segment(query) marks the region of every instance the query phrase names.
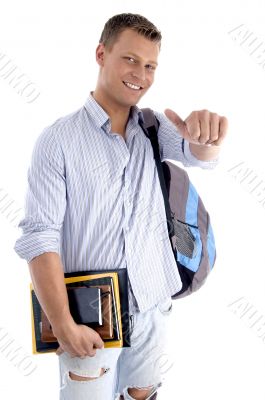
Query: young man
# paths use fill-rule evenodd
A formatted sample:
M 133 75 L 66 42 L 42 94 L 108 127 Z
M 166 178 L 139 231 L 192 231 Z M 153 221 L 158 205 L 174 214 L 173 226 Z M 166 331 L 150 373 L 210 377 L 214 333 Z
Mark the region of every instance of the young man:
M 154 160 L 152 146 L 140 127 L 139 120 L 142 116 L 136 105 L 153 83 L 160 49 L 161 34 L 152 23 L 140 15 L 122 14 L 113 17 L 106 23 L 96 50 L 96 60 L 99 65 L 99 75 L 95 90 L 91 93 L 82 108 L 56 121 L 42 132 L 35 145 L 28 175 L 28 188 L 25 217 L 19 224 L 24 234 L 16 241 L 15 248 L 18 255 L 27 260 L 35 290 L 41 304 L 49 319 L 60 346 L 58 350 L 61 383 L 60 399 L 79 400 L 87 398 L 107 400 L 120 399 L 155 399 L 162 377 L 161 359 L 166 332 L 166 322 L 172 308 L 171 296 L 181 289 L 181 282 L 175 263 L 169 240 L 162 240 L 162 236 L 167 230 L 166 218 L 162 194 Z M 129 302 L 132 319 L 131 348 L 115 349 L 103 348 L 103 342 L 97 332 L 83 325 L 77 325 L 70 315 L 63 272 L 126 267 L 128 271 L 130 293 Z M 205 110 L 193 112 L 184 122 L 174 111 L 167 110 L 166 115 L 156 112 L 160 125 L 158 135 L 162 159 L 180 160 L 185 166 L 200 166 L 205 169 L 215 167 L 221 143 L 227 131 L 227 119 Z

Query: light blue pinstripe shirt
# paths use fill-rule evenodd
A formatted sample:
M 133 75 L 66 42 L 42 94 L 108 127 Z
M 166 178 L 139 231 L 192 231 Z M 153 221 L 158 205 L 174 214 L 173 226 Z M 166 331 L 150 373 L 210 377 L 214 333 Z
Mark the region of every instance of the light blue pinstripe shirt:
M 110 118 L 90 94 L 85 103 L 80 109 L 59 119 L 44 129 L 37 139 L 32 154 L 31 164 L 28 170 L 28 186 L 25 204 L 25 215 L 18 225 L 23 231 L 22 235 L 17 239 L 14 248 L 17 254 L 28 261 L 45 252 L 56 252 L 60 254 L 65 272 L 127 267 L 129 278 L 129 303 L 131 311 L 138 309 L 142 312 L 167 299 L 181 289 L 181 282 L 167 235 L 167 225 L 163 199 L 151 144 L 137 122 L 143 116 L 139 108 L 133 106 L 126 130 L 126 141 L 121 135 L 111 132 Z M 161 125 L 158 132 L 161 158 L 181 161 L 186 166 L 200 166 L 204 168 L 213 168 L 218 160 L 208 162 L 198 161 L 190 152 L 186 141 L 183 154 L 181 145 L 182 139 L 171 122 L 161 113 L 156 113 Z

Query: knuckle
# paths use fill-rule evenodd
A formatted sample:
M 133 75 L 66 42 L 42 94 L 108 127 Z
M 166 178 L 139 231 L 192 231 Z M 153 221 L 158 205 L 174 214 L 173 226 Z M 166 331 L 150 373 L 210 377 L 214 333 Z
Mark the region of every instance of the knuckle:
M 192 139 L 197 140 L 199 139 L 200 135 L 200 131 L 199 130 L 195 130 L 193 131 L 192 131 L 190 135 Z
M 209 110 L 205 109 L 204 109 L 200 111 L 200 115 L 203 117 L 208 117 L 210 113 Z
M 228 120 L 225 116 L 221 116 L 220 119 L 222 123 L 228 124 Z
M 192 111 L 190 115 L 191 118 L 197 118 L 199 113 L 199 111 L 195 111 L 197 110 L 193 111 Z
M 217 113 L 213 112 L 211 114 L 212 118 L 219 118 L 219 115 Z

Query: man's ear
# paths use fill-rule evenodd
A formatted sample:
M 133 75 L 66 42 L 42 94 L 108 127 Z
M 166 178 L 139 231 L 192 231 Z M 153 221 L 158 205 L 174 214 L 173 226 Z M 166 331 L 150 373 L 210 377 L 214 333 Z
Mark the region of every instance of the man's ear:
M 96 51 L 96 59 L 97 63 L 101 66 L 105 65 L 104 64 L 105 51 L 106 51 L 105 47 L 103 43 L 101 43 L 97 46 Z

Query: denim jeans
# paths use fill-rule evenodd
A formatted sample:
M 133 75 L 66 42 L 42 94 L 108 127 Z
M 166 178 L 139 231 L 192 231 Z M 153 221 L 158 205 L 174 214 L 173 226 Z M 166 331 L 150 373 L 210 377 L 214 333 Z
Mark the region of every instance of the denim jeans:
M 172 301 L 170 297 L 144 313 L 138 312 L 131 314 L 131 347 L 123 348 L 109 348 L 97 349 L 95 356 L 82 358 L 78 357 L 71 357 L 66 351 L 58 356 L 60 373 L 60 400 L 118 400 L 122 394 L 125 399 L 133 399 L 128 392 L 128 388 L 146 388 L 150 386 L 151 394 L 146 398 L 151 399 L 154 394 L 162 384 L 163 376 L 163 367 L 167 356 L 164 350 L 164 346 L 166 342 L 167 326 L 167 322 L 172 310 Z M 96 379 L 79 381 L 73 380 L 69 375 L 69 371 L 82 377 L 95 377 Z M 104 368 L 104 375 L 99 375 Z

